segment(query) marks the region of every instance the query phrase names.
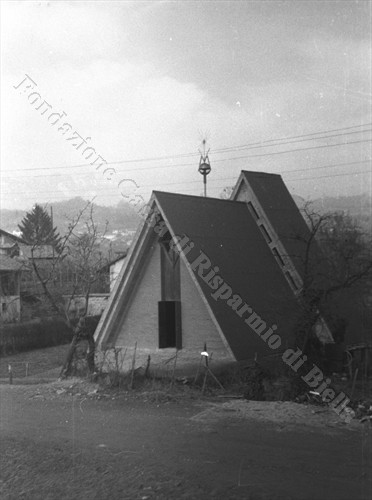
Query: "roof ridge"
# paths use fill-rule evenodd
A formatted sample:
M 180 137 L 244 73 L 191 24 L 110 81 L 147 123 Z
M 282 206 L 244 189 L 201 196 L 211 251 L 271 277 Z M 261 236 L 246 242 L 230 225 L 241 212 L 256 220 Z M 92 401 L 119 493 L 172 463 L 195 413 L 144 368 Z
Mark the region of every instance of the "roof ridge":
M 264 172 L 247 170 L 242 170 L 241 173 L 246 174 L 251 174 L 259 176 L 277 176 L 281 177 L 281 174 L 277 173 Z
M 157 194 L 166 195 L 188 198 L 196 198 L 200 200 L 216 201 L 219 202 L 240 203 L 238 204 L 245 203 L 240 201 L 228 199 L 216 198 L 207 196 L 207 197 L 196 195 L 191 195 L 180 193 L 169 192 L 163 191 L 154 190 L 153 189 L 152 194 L 157 195 Z

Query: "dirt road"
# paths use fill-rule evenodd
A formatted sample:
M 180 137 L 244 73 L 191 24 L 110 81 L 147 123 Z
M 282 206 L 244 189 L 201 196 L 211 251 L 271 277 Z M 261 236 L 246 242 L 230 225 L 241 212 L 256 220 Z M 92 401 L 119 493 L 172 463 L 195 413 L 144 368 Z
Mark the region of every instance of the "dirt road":
M 323 429 L 304 425 L 286 425 L 280 422 L 263 421 L 252 417 L 242 418 L 232 408 L 203 401 L 167 402 L 145 401 L 123 396 L 113 400 L 109 398 L 98 400 L 83 394 L 50 393 L 27 386 L 0 386 L 0 441 L 1 471 L 0 495 L 2 499 L 139 499 L 240 499 L 261 500 L 268 499 L 355 500 L 372 498 L 372 473 L 371 434 L 363 425 L 352 431 L 346 428 Z

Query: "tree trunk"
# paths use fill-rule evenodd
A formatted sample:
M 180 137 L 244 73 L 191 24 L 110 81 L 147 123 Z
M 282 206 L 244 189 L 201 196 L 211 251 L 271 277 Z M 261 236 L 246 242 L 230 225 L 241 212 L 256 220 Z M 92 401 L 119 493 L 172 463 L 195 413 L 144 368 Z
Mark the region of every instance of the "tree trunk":
M 95 343 L 94 339 L 93 334 L 89 333 L 87 336 L 88 343 L 87 362 L 88 368 L 90 373 L 93 374 L 95 371 Z
M 71 366 L 73 358 L 79 338 L 79 331 L 75 331 L 71 342 L 62 368 L 60 374 L 59 379 L 63 379 L 67 377 L 71 369 Z
M 66 356 L 64 364 L 60 373 L 60 379 L 65 378 L 70 374 L 72 361 L 73 361 L 74 354 L 79 341 L 83 339 L 87 339 L 88 345 L 87 358 L 86 358 L 89 371 L 91 374 L 95 372 L 95 347 L 94 334 L 87 330 L 84 316 L 79 319 L 78 325 L 74 329 L 74 334 Z

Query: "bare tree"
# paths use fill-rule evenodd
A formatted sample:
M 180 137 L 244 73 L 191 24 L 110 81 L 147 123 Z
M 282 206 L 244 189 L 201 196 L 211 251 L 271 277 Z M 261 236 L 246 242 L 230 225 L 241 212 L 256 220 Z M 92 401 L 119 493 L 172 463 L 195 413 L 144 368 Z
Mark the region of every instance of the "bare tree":
M 108 225 L 101 232 L 94 220 L 94 205 L 89 201 L 73 220 L 70 220 L 66 234 L 61 239 L 59 252 L 53 251 L 52 259 L 49 259 L 47 264 L 37 258 L 41 245 L 36 242 L 31 246 L 31 264 L 37 281 L 41 286 L 43 295 L 55 313 L 63 319 L 72 332 L 73 337 L 60 375 L 61 379 L 69 374 L 77 345 L 84 338 L 88 344 L 87 359 L 88 370 L 93 373 L 95 369 L 95 346 L 93 332 L 86 328 L 86 320 L 89 304 L 89 299 L 94 286 L 102 277 L 101 270 L 107 262 L 100 249 L 100 244 L 104 237 Z M 72 316 L 71 307 L 76 297 L 83 297 L 83 306 L 76 311 L 75 317 Z
M 337 300 L 337 294 L 342 291 L 359 288 L 361 294 L 365 293 L 365 285 L 372 272 L 371 246 L 367 236 L 361 230 L 351 217 L 340 213 L 334 213 L 320 214 L 312 210 L 310 204 L 306 204 L 302 210 L 309 228 L 308 235 L 295 236 L 303 245 L 303 251 L 300 257 L 302 264 L 302 288 L 299 296 L 301 308 L 301 316 L 298 323 L 296 335 L 297 342 L 301 344 L 304 351 L 309 347 L 309 340 L 315 338 L 312 334 L 315 325 L 321 316 L 325 316 L 327 320 L 336 324 L 340 324 L 340 318 L 332 318 L 332 311 L 336 310 L 332 306 Z

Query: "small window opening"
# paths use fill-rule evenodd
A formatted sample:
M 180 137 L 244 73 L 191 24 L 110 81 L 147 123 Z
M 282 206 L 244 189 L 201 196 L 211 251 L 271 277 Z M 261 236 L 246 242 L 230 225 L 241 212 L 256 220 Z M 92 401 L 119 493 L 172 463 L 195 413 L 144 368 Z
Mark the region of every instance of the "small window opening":
M 275 257 L 280 264 L 280 265 L 284 267 L 285 264 L 283 259 L 277 249 L 278 248 L 273 248 L 272 251 Z
M 252 203 L 252 202 L 249 201 L 247 204 L 249 209 L 251 213 L 254 217 L 255 219 L 259 219 L 259 215 Z
M 263 224 L 259 224 L 260 229 L 267 243 L 271 243 L 272 241 L 272 240 L 266 228 Z
M 295 282 L 291 274 L 287 271 L 286 270 L 285 274 L 293 290 L 297 291 L 298 289 L 298 287 Z

